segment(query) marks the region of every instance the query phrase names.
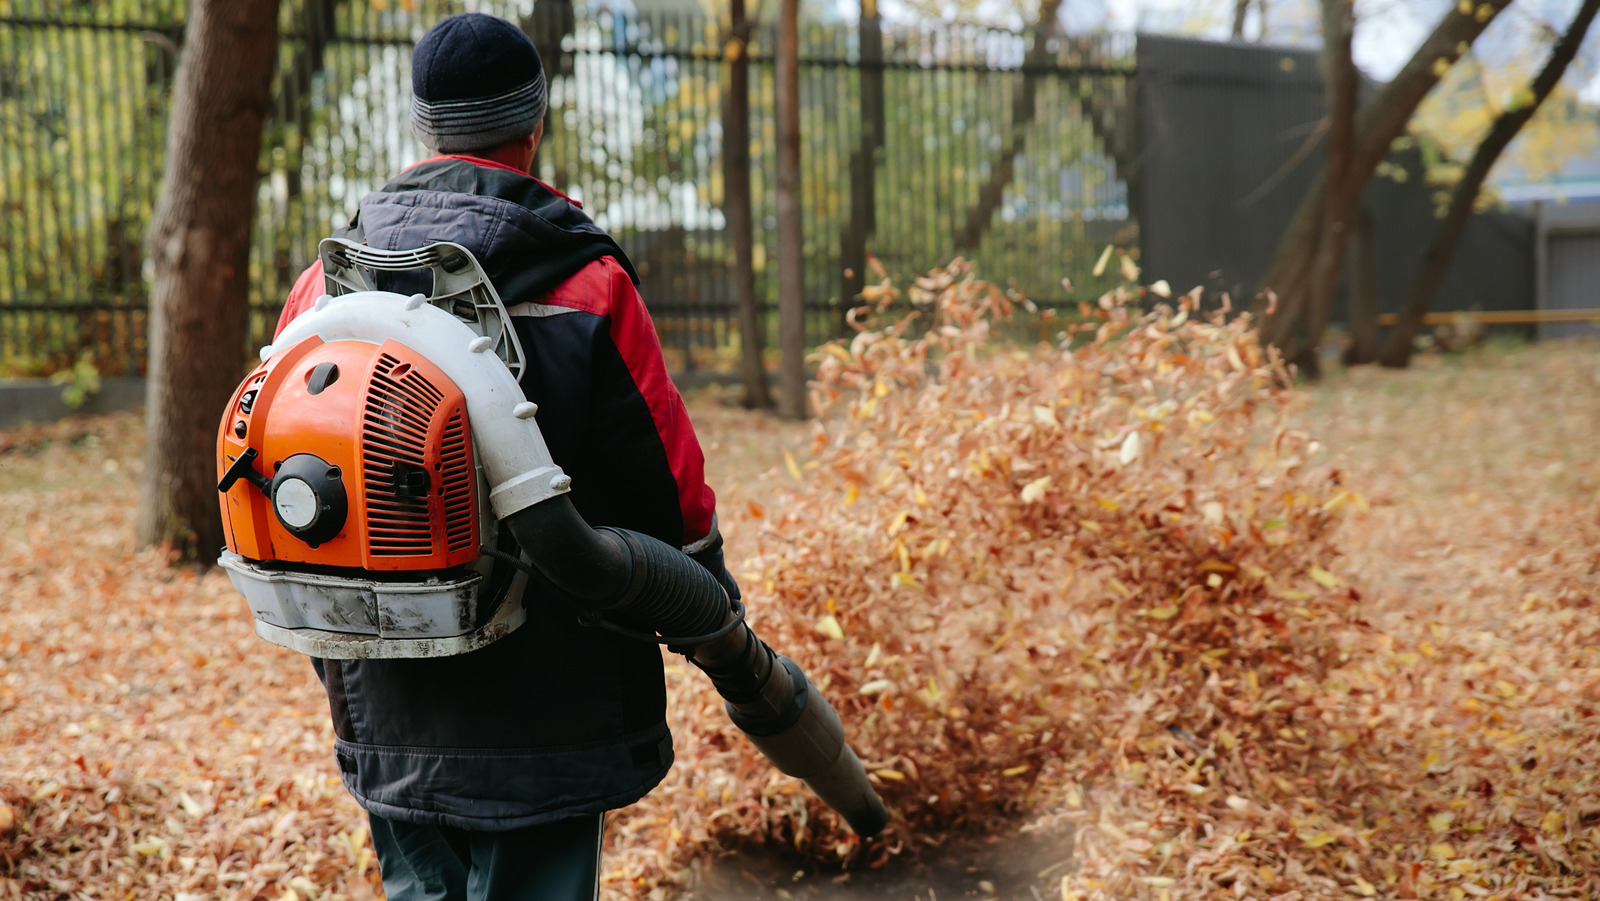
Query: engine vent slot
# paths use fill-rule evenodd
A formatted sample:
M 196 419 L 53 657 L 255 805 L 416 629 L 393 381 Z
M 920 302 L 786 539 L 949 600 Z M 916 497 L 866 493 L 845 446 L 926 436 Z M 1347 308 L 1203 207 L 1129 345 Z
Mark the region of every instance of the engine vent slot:
M 440 453 L 440 493 L 444 504 L 447 545 L 452 552 L 473 548 L 476 543 L 473 496 L 473 469 L 469 443 L 467 439 L 464 413 L 457 409 L 449 418 L 443 432 Z
M 429 513 L 430 498 L 413 496 L 407 488 L 407 474 L 426 469 L 427 436 L 434 412 L 445 396 L 415 369 L 386 353 L 379 355 L 368 389 L 362 424 L 363 468 L 369 549 L 373 556 L 425 556 L 433 554 L 434 542 Z

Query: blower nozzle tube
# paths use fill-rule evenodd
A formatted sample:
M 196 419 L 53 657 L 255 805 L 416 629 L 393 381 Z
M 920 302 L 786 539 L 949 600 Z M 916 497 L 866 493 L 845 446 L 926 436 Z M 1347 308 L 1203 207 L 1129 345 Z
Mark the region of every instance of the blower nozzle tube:
M 886 827 L 890 813 L 869 782 L 865 769 L 844 738 L 843 726 L 836 712 L 795 662 L 775 653 L 741 621 L 714 638 L 679 649 L 713 681 L 733 722 L 780 771 L 804 781 L 827 805 L 839 812 L 858 835 L 871 836 Z M 503 519 L 534 564 L 552 583 L 598 612 L 623 615 L 670 636 L 709 636 L 737 619 L 727 594 L 712 574 L 679 550 L 649 536 L 627 530 L 589 527 L 565 495 L 536 504 Z

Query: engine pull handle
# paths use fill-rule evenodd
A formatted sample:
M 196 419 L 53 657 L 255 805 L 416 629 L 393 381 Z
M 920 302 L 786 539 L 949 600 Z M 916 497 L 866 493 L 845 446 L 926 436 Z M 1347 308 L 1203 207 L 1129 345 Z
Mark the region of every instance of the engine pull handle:
M 224 473 L 218 484 L 218 491 L 224 493 L 230 490 L 241 477 L 246 480 L 265 495 L 270 496 L 271 480 L 254 468 L 253 462 L 258 456 L 257 449 L 248 446 L 233 462 Z

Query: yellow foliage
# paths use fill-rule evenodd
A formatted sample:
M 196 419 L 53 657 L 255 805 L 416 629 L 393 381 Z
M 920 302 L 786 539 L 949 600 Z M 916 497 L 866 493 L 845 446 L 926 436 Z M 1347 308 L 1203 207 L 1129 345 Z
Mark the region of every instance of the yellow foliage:
M 1413 134 L 1435 143 L 1443 150 L 1444 160 L 1429 166 L 1429 183 L 1451 186 L 1498 114 L 1525 106 L 1533 100 L 1529 85 L 1548 52 L 1544 46 L 1529 46 L 1526 52 L 1492 68 L 1468 54 L 1453 66 L 1441 58 L 1436 65 L 1442 80 L 1417 110 L 1410 127 Z M 1600 153 L 1600 129 L 1596 129 L 1591 110 L 1578 103 L 1575 93 L 1565 85 L 1558 85 L 1497 163 L 1497 169 L 1508 166 L 1521 171 L 1530 182 L 1553 177 L 1568 160 Z

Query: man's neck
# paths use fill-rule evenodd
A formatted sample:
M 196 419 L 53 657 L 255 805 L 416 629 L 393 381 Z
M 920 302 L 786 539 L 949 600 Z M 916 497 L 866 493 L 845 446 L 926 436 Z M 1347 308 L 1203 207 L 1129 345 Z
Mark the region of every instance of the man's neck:
M 473 157 L 496 163 L 526 174 L 530 173 L 533 153 L 519 144 L 509 143 L 497 147 L 456 155 Z

